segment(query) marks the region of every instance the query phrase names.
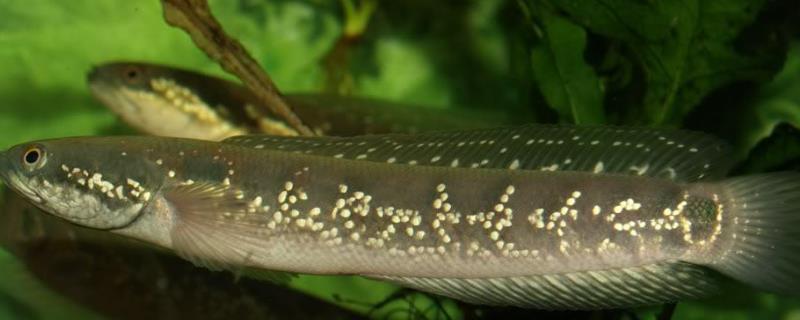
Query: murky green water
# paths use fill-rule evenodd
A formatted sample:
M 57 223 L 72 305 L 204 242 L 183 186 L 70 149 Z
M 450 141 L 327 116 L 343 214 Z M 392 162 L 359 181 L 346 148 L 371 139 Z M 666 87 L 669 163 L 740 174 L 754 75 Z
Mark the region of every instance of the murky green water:
M 285 92 L 318 92 L 324 90 L 376 97 L 444 109 L 485 109 L 522 115 L 543 123 L 619 124 L 685 127 L 713 133 L 731 142 L 741 163 L 736 173 L 800 169 L 800 45 L 797 6 L 790 1 L 736 0 L 718 4 L 697 0 L 675 1 L 470 1 L 447 4 L 427 1 L 379 2 L 365 33 L 331 61 L 330 53 L 345 25 L 337 1 L 211 0 L 213 11 L 231 34 L 239 38 Z M 38 1 L 0 3 L 0 148 L 34 139 L 81 135 L 133 133 L 90 96 L 85 84 L 86 72 L 94 65 L 114 60 L 137 60 L 175 65 L 230 78 L 198 50 L 183 32 L 165 25 L 156 1 Z M 7 251 L 0 251 L 0 317 L 16 318 L 63 319 L 95 317 L 117 318 L 131 310 L 159 310 L 162 318 L 181 317 L 179 302 L 213 300 L 223 305 L 257 309 L 259 318 L 300 316 L 274 310 L 282 304 L 252 307 L 267 296 L 257 282 L 234 283 L 229 275 L 189 276 L 191 284 L 158 285 L 162 275 L 192 273 L 170 257 L 161 257 L 146 248 L 136 248 L 107 262 L 92 255 L 104 252 L 81 246 L 80 254 L 59 256 L 69 251 L 44 240 L 15 251 L 22 261 Z M 758 292 L 733 283 L 722 295 L 702 301 L 679 303 L 673 319 L 800 319 L 800 299 Z M 396 289 L 389 285 L 351 278 L 301 277 L 290 286 L 346 308 L 303 298 L 286 298 L 304 309 L 345 318 L 364 312 Z M 7 248 L 14 248 L 12 234 L 40 240 L 54 232 L 72 241 L 74 235 L 60 226 L 7 218 L 7 214 L 22 214 L 21 204 L 8 205 L 13 199 L 5 197 L 1 221 Z M 480 315 L 549 316 L 625 318 L 625 313 L 542 313 L 514 310 L 480 310 Z M 402 301 L 372 316 L 407 317 L 410 309 Z M 446 302 L 453 318 L 472 317 L 475 311 Z M 416 298 L 418 313 L 434 317 L 429 298 Z M 237 314 L 221 306 L 218 314 L 206 312 L 199 316 L 222 317 Z M 206 288 L 210 293 L 169 292 L 173 288 Z M 121 297 L 103 307 L 99 292 Z M 132 272 L 99 276 L 115 267 Z M 657 308 L 634 311 L 649 318 Z M 59 279 L 59 267 L 71 281 Z M 146 267 L 134 266 L 141 259 Z

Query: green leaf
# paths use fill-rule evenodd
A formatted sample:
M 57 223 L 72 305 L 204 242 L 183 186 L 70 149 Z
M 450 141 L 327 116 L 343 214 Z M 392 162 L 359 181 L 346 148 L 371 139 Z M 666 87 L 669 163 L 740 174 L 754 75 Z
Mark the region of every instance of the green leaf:
M 738 43 L 743 30 L 753 22 L 764 4 L 763 0 L 704 1 L 700 0 L 655 1 L 615 0 L 566 0 L 551 2 L 593 32 L 602 35 L 624 47 L 628 52 L 628 58 L 636 63 L 646 86 L 641 99 L 642 109 L 627 116 L 630 121 L 658 125 L 678 125 L 689 112 L 710 92 L 733 82 L 746 80 L 763 81 L 773 74 L 779 66 L 781 50 L 755 50 L 770 39 L 763 38 L 744 44 Z M 633 82 L 632 86 L 641 85 Z
M 741 174 L 790 170 L 800 171 L 800 130 L 786 122 L 775 127 L 770 136 L 762 140 L 750 150 L 749 155 L 746 161 L 739 165 L 736 171 Z
M 603 100 L 603 94 L 600 81 L 591 66 L 584 60 L 583 56 L 587 42 L 586 33 L 583 28 L 562 17 L 558 16 L 546 9 L 536 11 L 531 10 L 531 19 L 539 26 L 540 36 L 540 42 L 533 46 L 531 53 L 531 59 L 534 77 L 549 106 L 557 111 L 563 120 L 569 120 L 577 124 L 595 124 L 604 123 Z
M 748 112 L 741 119 L 740 129 L 736 130 L 740 133 L 735 144 L 738 155 L 742 156 L 747 154 L 758 143 L 772 134 L 775 127 L 782 123 L 790 124 L 796 128 L 800 128 L 800 41 L 792 45 L 783 68 L 775 78 L 760 90 L 758 97 L 750 106 Z

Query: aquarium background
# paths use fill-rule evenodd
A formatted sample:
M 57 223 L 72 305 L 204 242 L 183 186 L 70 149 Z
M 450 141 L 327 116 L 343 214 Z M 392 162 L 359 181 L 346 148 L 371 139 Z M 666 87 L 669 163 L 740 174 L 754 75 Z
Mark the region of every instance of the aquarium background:
M 632 0 L 579 1 L 533 0 L 413 1 L 210 0 L 213 12 L 230 34 L 240 39 L 284 92 L 328 92 L 383 98 L 421 107 L 446 109 L 454 112 L 469 109 L 506 113 L 541 123 L 609 124 L 681 127 L 714 133 L 733 144 L 738 163 L 734 174 L 800 169 L 800 21 L 800 6 L 796 1 L 738 0 L 722 1 L 680 0 L 658 1 Z M 165 24 L 158 1 L 56 0 L 0 1 L 0 148 L 35 139 L 82 135 L 134 133 L 91 97 L 84 78 L 92 66 L 115 60 L 134 60 L 173 65 L 233 79 L 197 49 L 186 34 Z M 83 319 L 103 316 L 58 294 L 30 276 L 22 264 L 7 252 L 0 251 L 0 318 Z M 721 295 L 704 300 L 678 303 L 673 319 L 800 319 L 800 298 L 775 296 L 732 283 Z M 342 301 L 341 297 L 358 297 L 367 302 L 379 302 L 396 288 L 390 285 L 349 278 L 302 277 L 291 286 L 352 309 L 365 310 Z M 653 318 L 658 307 L 624 312 L 573 314 L 589 318 Z M 375 11 L 345 18 L 342 7 L 348 5 L 358 7 L 375 3 Z M 452 318 L 475 317 L 474 311 L 445 302 Z M 535 311 L 481 310 L 479 314 L 529 316 Z

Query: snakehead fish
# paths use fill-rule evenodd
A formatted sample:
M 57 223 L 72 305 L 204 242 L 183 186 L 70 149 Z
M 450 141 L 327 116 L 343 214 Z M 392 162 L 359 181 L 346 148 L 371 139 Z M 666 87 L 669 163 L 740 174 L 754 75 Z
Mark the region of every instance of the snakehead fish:
M 348 138 L 245 136 L 214 142 L 162 137 L 118 137 L 72 138 L 27 143 L 11 149 L 1 156 L 0 172 L 8 185 L 42 209 L 77 224 L 120 234 L 164 247 L 202 266 L 238 271 L 256 269 L 321 274 L 352 274 L 381 279 L 474 303 L 555 309 L 591 309 L 645 305 L 706 295 L 716 291 L 721 274 L 766 290 L 798 293 L 800 174 L 786 173 L 724 178 L 730 157 L 724 143 L 700 133 L 651 129 L 527 126 L 515 128 L 405 135 L 379 135 Z
M 89 73 L 88 80 L 93 95 L 132 127 L 148 134 L 209 140 L 217 140 L 246 133 L 259 133 L 294 136 L 298 133 L 279 118 L 257 103 L 254 95 L 241 85 L 222 79 L 182 69 L 137 62 L 117 62 L 96 67 Z M 499 113 L 480 112 L 465 110 L 456 112 L 404 105 L 373 99 L 320 94 L 289 94 L 284 97 L 297 115 L 319 135 L 342 136 L 396 132 L 409 133 L 437 130 L 459 130 L 512 124 L 514 120 Z M 524 117 L 516 116 L 517 121 L 522 121 Z

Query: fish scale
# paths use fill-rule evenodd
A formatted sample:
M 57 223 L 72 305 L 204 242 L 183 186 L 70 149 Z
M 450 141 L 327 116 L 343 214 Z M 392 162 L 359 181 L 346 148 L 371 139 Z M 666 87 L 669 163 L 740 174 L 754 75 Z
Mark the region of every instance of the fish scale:
M 236 271 L 267 270 L 323 274 L 352 274 L 382 279 L 476 303 L 552 308 L 605 308 L 638 305 L 706 295 L 717 287 L 717 271 L 756 286 L 782 292 L 797 292 L 797 207 L 800 202 L 800 180 L 796 172 L 722 179 L 727 163 L 724 144 L 701 134 L 667 130 L 528 126 L 515 128 L 413 135 L 393 135 L 347 138 L 281 138 L 250 135 L 218 142 L 152 137 L 71 138 L 20 145 L 0 156 L 0 172 L 9 186 L 45 210 L 80 225 L 106 230 L 159 245 L 205 267 Z M 482 167 L 451 166 L 452 161 L 479 162 L 489 159 Z M 553 161 L 575 164 L 541 171 Z M 647 166 L 647 170 L 631 170 L 630 166 Z M 358 157 L 363 151 L 375 156 Z

